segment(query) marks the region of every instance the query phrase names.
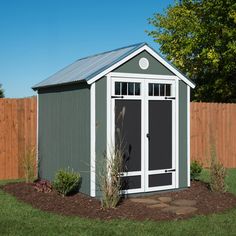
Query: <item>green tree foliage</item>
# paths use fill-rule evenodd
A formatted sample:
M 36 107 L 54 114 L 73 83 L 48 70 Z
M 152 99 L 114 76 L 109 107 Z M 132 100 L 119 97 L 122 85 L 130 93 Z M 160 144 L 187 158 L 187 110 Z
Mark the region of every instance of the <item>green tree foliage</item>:
M 2 89 L 2 85 L 0 83 L 0 98 L 4 98 L 4 90 Z
M 188 76 L 197 84 L 192 96 L 193 100 L 198 101 L 232 102 L 236 102 L 236 0 L 182 0 L 175 3 L 175 5 L 168 7 L 164 14 L 154 14 L 153 18 L 149 18 L 149 23 L 154 26 L 154 30 L 147 33 L 155 39 L 153 40 L 161 45 L 160 50 L 163 55 Z

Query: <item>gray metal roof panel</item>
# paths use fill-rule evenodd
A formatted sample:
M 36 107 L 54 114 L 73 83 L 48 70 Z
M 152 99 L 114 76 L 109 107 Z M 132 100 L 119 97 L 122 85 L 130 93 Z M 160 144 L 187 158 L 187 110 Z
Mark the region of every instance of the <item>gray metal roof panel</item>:
M 45 87 L 56 85 L 65 84 L 80 81 L 87 81 L 98 74 L 124 58 L 128 55 L 135 51 L 146 44 L 144 43 L 137 44 L 121 48 L 115 50 L 102 53 L 87 57 L 78 60 L 46 79 L 32 87 L 32 88 L 36 90 L 40 88 Z

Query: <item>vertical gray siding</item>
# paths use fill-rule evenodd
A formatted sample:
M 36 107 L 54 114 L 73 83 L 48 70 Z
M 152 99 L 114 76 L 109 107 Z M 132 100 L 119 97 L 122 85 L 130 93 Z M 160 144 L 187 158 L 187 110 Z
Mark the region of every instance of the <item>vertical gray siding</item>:
M 112 72 L 116 72 L 131 73 L 150 74 L 167 75 L 175 75 L 170 71 L 158 61 L 147 52 L 145 51 L 142 52 L 119 67 Z M 139 66 L 139 61 L 143 56 L 149 60 L 149 65 L 148 69 L 144 70 L 142 70 Z
M 187 187 L 187 86 L 183 81 L 179 81 L 179 186 L 180 188 Z
M 90 195 L 90 91 L 88 86 L 75 84 L 75 85 L 59 87 L 58 88 L 44 89 L 43 91 L 39 91 L 39 164 L 40 168 L 39 173 L 41 178 L 51 180 L 53 180 L 56 171 L 61 168 L 65 168 L 69 167 L 74 169 L 75 171 L 79 171 L 82 177 L 81 193 L 83 192 Z
M 106 77 L 103 77 L 103 78 L 97 81 L 96 84 L 96 195 L 97 197 L 101 196 L 101 192 L 99 190 L 99 176 L 101 172 L 102 166 L 104 164 L 104 155 L 106 151 L 107 143 L 107 133 L 106 135 L 107 130 L 106 125 L 107 127 L 107 112 L 106 108 L 107 102 L 106 93 L 107 95 L 106 81 Z

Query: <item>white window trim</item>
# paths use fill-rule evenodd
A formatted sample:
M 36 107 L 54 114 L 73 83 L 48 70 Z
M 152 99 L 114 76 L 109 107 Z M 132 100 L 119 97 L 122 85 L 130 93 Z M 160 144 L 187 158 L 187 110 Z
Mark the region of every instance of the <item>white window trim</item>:
M 91 83 L 90 94 L 90 196 L 95 197 L 96 195 L 96 149 L 95 151 L 96 143 L 96 111 L 95 96 L 96 92 L 95 83 L 93 83 L 92 85 Z
M 141 79 L 142 81 L 146 79 L 155 79 L 162 80 L 162 79 L 166 81 L 168 84 L 168 80 L 173 80 L 180 79 L 176 76 L 170 75 L 164 75 L 148 74 L 144 74 L 128 73 L 114 72 L 110 72 L 108 75 L 114 78 L 115 77 L 123 78 L 124 80 L 125 81 L 126 81 L 125 78 L 132 78 Z
M 145 45 L 144 46 L 138 49 L 129 55 L 111 66 L 94 77 L 88 80 L 87 83 L 90 84 L 94 83 L 94 82 L 107 74 L 123 64 L 137 55 L 143 51 L 145 51 L 145 50 L 149 53 L 162 64 L 178 77 L 182 80 L 188 85 L 192 88 L 196 87 L 195 86 L 195 84 L 193 83 L 183 75 L 176 69 L 166 61 L 160 56 L 152 49 L 149 46 Z

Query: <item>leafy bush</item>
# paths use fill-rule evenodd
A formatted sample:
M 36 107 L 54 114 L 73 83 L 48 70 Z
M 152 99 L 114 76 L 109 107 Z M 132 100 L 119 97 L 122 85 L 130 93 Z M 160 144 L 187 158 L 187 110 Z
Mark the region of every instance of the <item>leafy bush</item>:
M 71 194 L 77 191 L 79 188 L 81 178 L 79 173 L 73 171 L 68 168 L 67 170 L 63 170 L 63 169 L 58 170 L 55 176 L 55 178 L 53 182 L 53 186 L 58 192 L 64 196 L 70 195 Z
M 197 180 L 199 177 L 201 173 L 203 168 L 202 164 L 195 160 L 191 163 L 190 169 L 191 175 L 191 180 Z
M 28 148 L 24 157 L 23 158 L 22 163 L 22 167 L 24 175 L 24 180 L 25 178 L 26 183 L 31 183 L 35 180 L 36 176 L 35 177 L 36 167 L 36 151 L 35 147 L 31 148 Z
M 34 189 L 38 192 L 48 193 L 52 191 L 52 186 L 50 182 L 46 180 L 39 180 L 41 181 L 36 181 L 38 182 L 34 183 Z

